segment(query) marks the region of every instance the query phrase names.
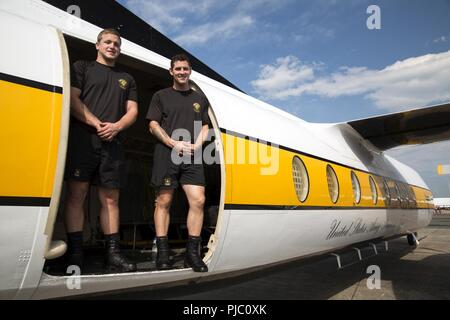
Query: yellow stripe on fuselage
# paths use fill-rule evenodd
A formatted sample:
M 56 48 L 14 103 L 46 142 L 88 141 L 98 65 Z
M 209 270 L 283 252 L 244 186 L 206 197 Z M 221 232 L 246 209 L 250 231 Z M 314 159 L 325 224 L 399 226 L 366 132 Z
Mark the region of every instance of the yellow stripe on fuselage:
M 328 207 L 355 207 L 374 208 L 397 207 L 412 208 L 411 204 L 401 204 L 395 199 L 388 203 L 382 191 L 382 177 L 355 169 L 300 154 L 280 148 L 240 137 L 227 133 L 222 133 L 222 140 L 224 145 L 226 173 L 226 204 L 249 205 Z M 300 157 L 307 169 L 309 180 L 309 193 L 307 198 L 303 203 L 298 200 L 293 182 L 292 161 L 294 156 Z M 332 166 L 338 178 L 339 184 L 339 197 L 337 202 L 333 203 L 329 195 L 326 171 L 328 163 Z M 413 207 L 428 208 L 433 205 L 426 198 L 431 195 L 431 191 L 411 185 L 418 204 Z M 361 189 L 361 199 L 359 203 L 355 203 L 351 179 L 351 170 L 355 173 L 358 178 Z M 376 183 L 377 193 L 377 201 L 374 205 L 369 179 L 369 175 L 373 177 Z
M 0 163 L 0 196 L 13 197 L 50 197 L 53 189 L 61 122 L 62 100 L 62 94 L 52 92 L 0 80 L 0 148 L 1 152 Z

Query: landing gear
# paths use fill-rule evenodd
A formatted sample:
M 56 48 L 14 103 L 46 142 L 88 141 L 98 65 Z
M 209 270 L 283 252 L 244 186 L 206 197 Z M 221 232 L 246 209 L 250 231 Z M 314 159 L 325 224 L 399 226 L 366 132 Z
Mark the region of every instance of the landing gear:
M 411 233 L 407 234 L 407 240 L 409 245 L 413 246 L 417 246 L 419 243 L 418 239 L 417 238 L 417 234 L 418 236 L 417 232 L 413 232 L 415 233 Z

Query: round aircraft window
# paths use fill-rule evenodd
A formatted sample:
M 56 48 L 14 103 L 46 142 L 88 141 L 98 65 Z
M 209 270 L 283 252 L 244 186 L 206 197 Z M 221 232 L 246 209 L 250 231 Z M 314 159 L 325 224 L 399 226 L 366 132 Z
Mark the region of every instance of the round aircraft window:
M 339 196 L 339 186 L 337 177 L 335 172 L 331 166 L 327 165 L 326 171 L 327 175 L 327 179 L 329 192 L 330 198 L 333 203 L 337 203 Z
M 412 201 L 412 203 L 413 207 L 417 207 L 417 202 L 416 197 L 414 191 L 414 189 L 410 186 L 408 186 L 408 189 L 410 194 L 410 198 Z
M 402 194 L 402 198 L 405 202 L 405 205 L 408 206 L 410 205 L 410 202 L 409 195 L 406 184 L 402 183 L 400 183 L 401 192 Z
M 308 196 L 309 190 L 309 180 L 307 171 L 305 166 L 303 162 L 299 157 L 295 156 L 292 161 L 293 179 L 294 184 L 297 196 L 300 202 L 304 202 Z
M 394 184 L 395 190 L 397 194 L 397 199 L 399 204 L 403 203 L 402 202 L 402 197 L 397 183 L 395 182 Z
M 391 202 L 391 196 L 390 192 L 389 187 L 385 179 L 383 181 L 383 186 L 384 194 L 385 198 L 386 206 L 389 206 Z
M 369 176 L 369 182 L 371 190 L 373 204 L 377 204 L 378 196 L 377 191 L 376 184 L 372 176 Z
M 354 200 L 356 204 L 360 204 L 359 203 L 361 199 L 361 190 L 359 181 L 356 175 L 352 170 L 351 172 L 351 177 L 353 193 Z

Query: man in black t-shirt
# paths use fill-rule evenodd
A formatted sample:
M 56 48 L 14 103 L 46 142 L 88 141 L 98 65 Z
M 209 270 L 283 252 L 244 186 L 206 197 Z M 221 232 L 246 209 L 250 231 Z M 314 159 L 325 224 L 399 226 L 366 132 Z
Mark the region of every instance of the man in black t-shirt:
M 207 272 L 208 270 L 200 255 L 201 233 L 203 221 L 203 210 L 205 199 L 205 180 L 201 156 L 202 145 L 207 136 L 210 123 L 208 115 L 209 102 L 204 95 L 190 88 L 189 79 L 191 72 L 191 66 L 188 58 L 183 54 L 172 57 L 170 71 L 173 78 L 173 86 L 154 93 L 147 115 L 149 122 L 149 130 L 158 140 L 155 150 L 152 177 L 152 184 L 157 190 L 157 194 L 154 218 L 155 222 L 157 251 L 156 266 L 159 270 L 170 269 L 168 231 L 170 218 L 169 211 L 174 191 L 180 184 L 186 194 L 189 205 L 187 224 L 189 235 L 185 260 L 185 267 L 191 267 L 196 272 Z
M 98 193 L 101 205 L 100 220 L 106 243 L 105 266 L 112 271 L 136 271 L 136 265 L 126 260 L 121 254 L 119 248 L 120 239 L 119 234 L 119 193 L 121 169 L 123 162 L 124 153 L 120 138 L 121 132 L 135 122 L 138 113 L 137 102 L 137 89 L 133 77 L 117 68 L 115 64 L 120 53 L 121 39 L 119 33 L 113 29 L 104 29 L 98 36 L 96 45 L 97 53 L 97 61 L 78 61 L 74 63 L 71 72 L 71 118 L 65 177 L 67 184 L 67 190 L 65 223 L 68 235 L 68 265 L 78 265 L 81 269 L 83 264 L 82 235 L 84 216 L 83 207 L 90 183 L 95 178 L 98 182 Z

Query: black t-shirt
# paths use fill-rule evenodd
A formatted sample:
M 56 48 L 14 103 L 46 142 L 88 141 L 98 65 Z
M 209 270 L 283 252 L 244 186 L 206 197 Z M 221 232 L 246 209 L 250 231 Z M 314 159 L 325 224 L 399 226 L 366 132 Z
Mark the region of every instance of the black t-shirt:
M 191 138 L 191 143 L 195 143 L 203 125 L 210 125 L 210 121 L 208 115 L 209 102 L 205 95 L 191 89 L 187 91 L 177 91 L 172 86 L 155 93 L 150 104 L 146 118 L 150 121 L 157 121 L 160 125 L 171 138 L 175 129 L 184 129 L 188 130 Z M 194 127 L 197 120 L 198 127 L 195 131 Z M 180 140 L 176 136 L 175 140 Z
M 71 72 L 71 86 L 75 87 L 81 90 L 80 99 L 88 108 L 100 121 L 113 123 L 118 121 L 126 112 L 126 104 L 127 100 L 137 101 L 137 89 L 136 84 L 132 76 L 116 67 L 110 67 L 99 63 L 95 61 L 84 61 L 80 60 L 73 64 Z

